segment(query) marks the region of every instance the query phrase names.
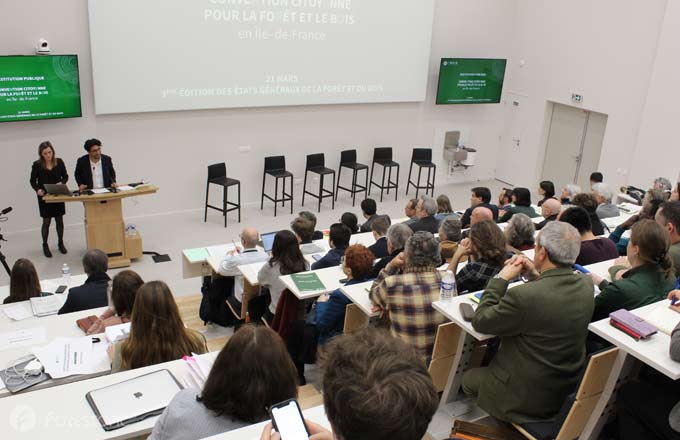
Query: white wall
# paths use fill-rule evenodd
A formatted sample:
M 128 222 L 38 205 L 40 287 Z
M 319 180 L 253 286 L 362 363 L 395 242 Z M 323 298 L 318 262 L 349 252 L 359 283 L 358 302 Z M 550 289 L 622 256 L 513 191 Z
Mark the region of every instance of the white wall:
M 513 57 L 510 67 L 510 81 L 508 88 L 528 96 L 525 102 L 527 124 L 523 141 L 524 165 L 517 170 L 517 185 L 526 185 L 533 189 L 540 176 L 546 142 L 544 128 L 549 121 L 546 117 L 546 105 L 550 101 L 572 106 L 571 93 L 578 93 L 584 96 L 583 108 L 609 115 L 599 167 L 608 182 L 615 186 L 625 184 L 628 178 L 623 171 L 629 170 L 653 67 L 659 33 L 667 0 L 650 0 L 643 2 L 635 0 L 568 0 L 547 2 L 542 0 L 518 0 Z M 526 61 L 524 67 L 519 66 L 520 59 Z M 678 31 L 676 24 L 675 37 L 677 42 Z M 567 182 L 555 182 L 559 187 Z
M 680 2 L 670 1 L 667 8 L 659 43 L 653 72 L 636 147 L 630 166 L 629 184 L 644 188 L 648 187 L 656 177 L 663 176 L 675 181 L 680 171 L 680 152 L 678 126 L 680 119 L 680 80 L 677 75 L 680 70 Z
M 128 217 L 202 208 L 207 164 L 226 160 L 230 176 L 241 179 L 245 202 L 259 202 L 263 156 L 275 154 L 286 154 L 289 169 L 302 179 L 305 154 L 324 151 L 328 166 L 336 168 L 342 146 L 358 146 L 361 161 L 369 161 L 374 145 L 389 145 L 395 148 L 396 159 L 402 163 L 402 181 L 404 185 L 412 147 L 431 146 L 436 133 L 446 129 L 465 128 L 464 139 L 481 150 L 479 165 L 466 174 L 469 179 L 492 178 L 503 120 L 501 106 L 461 106 L 435 107 L 434 102 L 440 57 L 506 57 L 510 55 L 515 9 L 515 0 L 438 0 L 436 5 L 427 102 L 418 104 L 347 105 L 180 112 L 134 115 L 94 116 L 86 0 L 59 2 L 25 1 L 3 3 L 3 17 L 13 17 L 0 27 L 0 54 L 30 54 L 40 36 L 49 39 L 54 53 L 75 53 L 79 54 L 83 105 L 83 119 L 3 123 L 0 127 L 0 177 L 0 207 L 12 205 L 15 210 L 9 222 L 3 225 L 3 233 L 34 228 L 39 224 L 36 202 L 28 183 L 30 165 L 37 156 L 37 144 L 49 138 L 72 172 L 77 157 L 84 153 L 81 146 L 86 138 L 97 137 L 103 141 L 105 154 L 113 156 L 120 182 L 148 179 L 162 188 L 159 194 L 127 203 L 125 210 Z M 67 213 L 67 223 L 82 222 L 82 207 L 70 206 Z M 251 153 L 238 153 L 238 146 L 252 146 Z M 435 157 L 442 155 L 440 145 Z

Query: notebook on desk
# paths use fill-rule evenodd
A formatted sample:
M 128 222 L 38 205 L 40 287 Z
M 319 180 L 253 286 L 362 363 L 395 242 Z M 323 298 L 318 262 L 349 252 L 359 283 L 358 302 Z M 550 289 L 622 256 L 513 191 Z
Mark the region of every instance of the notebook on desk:
M 162 413 L 175 395 L 183 388 L 174 376 L 166 369 L 146 374 L 129 380 L 91 391 L 86 394 L 86 399 L 100 422 L 104 430 L 111 431 Z
M 680 322 L 680 314 L 668 308 L 668 302 L 664 302 L 656 307 L 650 312 L 647 315 L 643 316 L 644 320 L 653 326 L 659 331 L 668 335 L 671 335 L 673 330 Z
M 61 296 L 54 295 L 45 296 L 37 297 L 30 298 L 31 308 L 32 306 L 33 313 L 36 317 L 40 317 L 52 315 L 57 313 L 61 308 L 63 304 L 63 300 Z

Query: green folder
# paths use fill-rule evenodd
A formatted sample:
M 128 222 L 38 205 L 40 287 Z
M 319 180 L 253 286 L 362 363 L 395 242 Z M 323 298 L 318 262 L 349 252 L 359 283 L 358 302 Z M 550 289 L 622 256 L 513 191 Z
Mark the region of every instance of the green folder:
M 292 274 L 291 278 L 300 292 L 322 291 L 325 290 L 325 287 L 315 272 L 310 272 L 308 273 L 304 273 Z
M 185 250 L 184 253 L 186 257 L 190 262 L 194 262 L 205 261 L 209 256 L 207 249 L 203 247 L 204 248 L 199 248 L 189 249 Z

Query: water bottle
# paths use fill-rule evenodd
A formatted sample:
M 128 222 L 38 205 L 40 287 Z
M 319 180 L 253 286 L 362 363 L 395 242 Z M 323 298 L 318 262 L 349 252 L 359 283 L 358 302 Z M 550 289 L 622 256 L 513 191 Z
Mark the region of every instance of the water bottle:
M 447 270 L 441 279 L 440 286 L 440 301 L 450 301 L 453 297 L 457 295 L 456 290 L 455 278 L 453 273 L 451 270 Z
M 131 237 L 133 237 L 137 235 L 138 233 L 136 227 L 136 225 L 132 224 L 127 224 L 125 230 L 126 236 Z
M 62 267 L 62 284 L 68 286 L 70 285 L 71 277 L 71 272 L 70 268 L 68 264 L 64 263 Z

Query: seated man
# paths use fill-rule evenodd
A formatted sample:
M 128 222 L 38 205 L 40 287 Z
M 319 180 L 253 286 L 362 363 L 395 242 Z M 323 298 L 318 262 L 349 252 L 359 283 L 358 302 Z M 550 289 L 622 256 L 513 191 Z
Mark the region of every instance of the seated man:
M 592 280 L 580 274 L 574 274 L 572 268 L 580 249 L 580 238 L 577 230 L 566 223 L 551 222 L 540 232 L 533 262 L 524 256 L 516 256 L 508 262 L 497 278 L 490 281 L 473 318 L 472 325 L 477 332 L 500 336 L 502 348 L 487 367 L 471 369 L 464 374 L 462 387 L 466 394 L 477 397 L 478 406 L 491 415 L 505 422 L 524 423 L 551 419 L 559 411 L 566 396 L 574 390 L 586 358 L 585 345 L 588 327 L 594 306 Z M 532 281 L 508 289 L 509 280 L 517 278 L 522 273 Z
M 592 226 L 589 215 L 583 208 L 577 207 L 571 207 L 560 214 L 559 221 L 571 224 L 578 230 L 581 237 L 581 245 L 580 252 L 576 261 L 577 264 L 584 266 L 616 258 L 618 257 L 618 251 L 614 242 L 605 237 L 599 238 L 594 235 L 592 231 Z
M 461 220 L 462 227 L 467 229 L 470 225 L 472 212 L 473 212 L 474 208 L 481 205 L 490 209 L 493 214 L 493 220 L 497 222 L 498 216 L 498 206 L 490 204 L 491 200 L 491 193 L 489 189 L 485 187 L 476 187 L 471 190 L 471 199 L 470 197 L 471 206 L 465 211 Z
M 315 215 L 311 212 L 309 211 L 301 211 L 298 215 L 312 223 L 312 228 L 314 229 L 316 228 L 317 223 L 317 219 Z M 314 230 L 313 236 L 312 235 L 312 240 L 316 240 L 323 239 L 324 236 L 322 231 L 316 230 Z
M 458 246 L 458 244 L 462 238 L 461 229 L 461 223 L 459 219 L 455 218 L 446 218 L 441 222 L 439 230 L 439 239 L 441 252 L 442 262 L 450 260 L 453 256 Z
M 404 252 L 393 259 L 379 274 L 372 286 L 369 295 L 372 303 L 380 310 L 382 315 L 389 317 L 392 334 L 408 343 L 415 348 L 423 360 L 427 360 L 431 355 L 438 326 L 447 320 L 432 307 L 432 302 L 439 300 L 440 282 L 440 274 L 437 268 L 441 262 L 439 244 L 432 234 L 424 231 L 418 231 L 408 240 Z
M 562 205 L 570 205 L 572 199 L 578 194 L 582 192 L 580 186 L 573 184 L 567 184 L 563 189 L 560 198 Z
M 673 262 L 675 276 L 680 278 L 680 202 L 677 201 L 663 203 L 655 215 L 656 222 L 665 228 L 669 232 L 671 245 L 668 251 Z
M 324 405 L 333 433 L 306 419 L 305 423 L 313 440 L 347 439 L 366 440 L 422 439 L 438 406 L 438 395 L 425 366 L 408 345 L 379 330 L 368 329 L 339 336 L 328 344 L 326 354 L 321 362 Z M 265 427 L 260 440 L 280 439 L 279 434 L 274 432 L 270 422 Z
M 618 217 L 620 213 L 619 209 L 616 205 L 612 203 L 613 194 L 609 186 L 603 183 L 598 183 L 592 186 L 594 196 L 597 202 L 598 206 L 596 211 L 598 218 L 602 219 L 614 217 Z
M 572 202 L 573 206 L 581 207 L 586 210 L 591 221 L 592 231 L 595 236 L 600 236 L 604 235 L 604 225 L 597 215 L 596 211 L 597 207 L 597 202 L 591 193 L 580 193 L 573 197 Z
M 385 268 L 389 262 L 403 251 L 407 241 L 413 234 L 412 230 L 404 223 L 391 225 L 387 232 L 387 245 L 388 255 L 382 258 L 375 263 L 373 268 L 372 277 L 373 278 L 377 277 L 381 270 Z
M 666 200 L 670 198 L 672 190 L 672 185 L 669 179 L 663 177 L 659 177 L 654 180 L 653 189 L 656 189 L 662 191 Z
M 389 254 L 388 250 L 386 234 L 390 226 L 390 220 L 388 216 L 378 216 L 372 223 L 371 229 L 376 242 L 367 248 L 374 254 L 375 258 L 381 258 L 385 257 Z
M 324 251 L 324 249 L 313 243 L 312 239 L 314 235 L 314 226 L 312 222 L 300 216 L 295 219 L 291 222 L 291 228 L 300 244 L 300 248 L 303 255 L 315 254 Z
M 603 174 L 600 172 L 592 172 L 590 176 L 590 186 L 592 191 L 594 185 L 598 183 L 602 183 L 603 181 Z
M 416 211 L 416 207 L 419 199 L 410 199 L 407 203 L 404 208 L 404 215 L 409 218 L 403 223 L 409 226 L 417 221 L 418 219 Z
M 473 209 L 470 219 L 470 223 L 469 225 L 470 229 L 473 225 L 486 220 L 493 220 L 493 215 L 492 211 L 488 208 L 484 206 L 478 206 Z M 468 238 L 471 230 L 467 229 L 462 233 L 462 239 Z
M 248 227 L 250 228 L 244 228 L 240 235 L 241 243 L 241 247 L 237 247 L 225 255 L 220 264 L 218 273 L 223 276 L 228 277 L 234 277 L 234 293 L 233 297 L 238 303 L 231 303 L 238 310 L 243 300 L 244 280 L 242 273 L 238 270 L 238 266 L 259 262 L 263 262 L 268 259 L 268 255 L 261 249 L 256 246 L 259 240 L 259 234 L 257 229 Z
M 312 264 L 311 269 L 314 270 L 340 265 L 342 256 L 349 245 L 349 241 L 352 234 L 348 227 L 340 223 L 336 223 L 330 226 L 329 245 L 331 249 L 324 257 Z
M 416 209 L 418 220 L 410 226 L 413 232 L 424 231 L 435 235 L 438 231 L 439 223 L 435 216 L 437 214 L 438 208 L 436 201 L 428 196 L 421 196 L 418 202 Z
M 372 232 L 371 226 L 373 222 L 378 216 L 376 213 L 377 211 L 377 205 L 375 199 L 367 198 L 361 202 L 362 217 L 367 220 L 361 225 L 360 230 L 361 233 Z
M 541 230 L 548 223 L 556 220 L 562 209 L 562 205 L 561 202 L 553 198 L 549 198 L 541 206 L 541 212 L 544 220 L 537 224 L 535 227 L 536 230 Z
M 108 306 L 108 301 L 107 292 L 110 279 L 106 272 L 108 269 L 108 257 L 104 252 L 98 249 L 93 249 L 87 251 L 82 260 L 83 268 L 88 277 L 82 286 L 70 288 L 66 301 L 58 313 L 62 314 Z

